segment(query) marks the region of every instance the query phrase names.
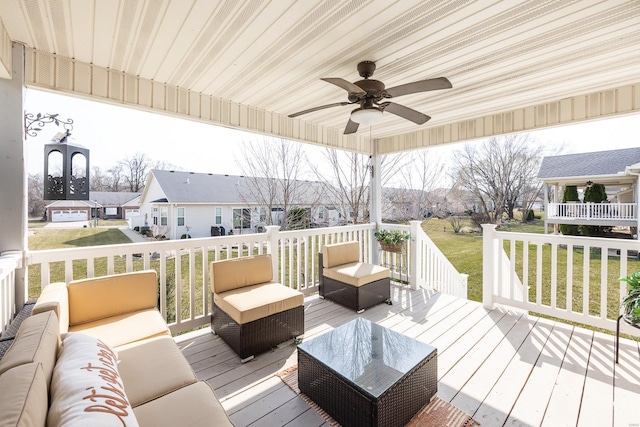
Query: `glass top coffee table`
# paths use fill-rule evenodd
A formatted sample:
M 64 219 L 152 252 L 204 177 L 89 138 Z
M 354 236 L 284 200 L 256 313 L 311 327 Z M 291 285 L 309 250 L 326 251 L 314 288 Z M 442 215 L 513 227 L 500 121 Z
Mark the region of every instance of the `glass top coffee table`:
M 308 396 L 343 426 L 403 426 L 427 403 L 434 397 L 437 391 L 437 348 L 383 327 L 362 318 L 358 318 L 314 339 L 304 342 L 298 346 L 298 384 L 300 391 Z

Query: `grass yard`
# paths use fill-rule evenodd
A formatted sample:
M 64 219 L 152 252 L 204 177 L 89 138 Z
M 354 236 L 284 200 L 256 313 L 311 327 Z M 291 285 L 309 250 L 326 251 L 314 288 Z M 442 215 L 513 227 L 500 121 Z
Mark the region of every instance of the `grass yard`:
M 550 245 L 545 245 L 540 248 L 542 270 L 539 273 L 537 264 L 538 246 L 531 243 L 528 247 L 528 273 L 529 301 L 536 301 L 538 294 L 542 304 L 549 305 L 554 298 L 558 308 L 567 308 L 568 303 L 579 311 L 584 305 L 584 270 L 585 254 L 583 248 L 575 248 L 571 251 L 573 268 L 571 272 L 571 284 L 567 287 L 567 266 L 570 253 L 566 248 L 557 247 L 557 256 L 556 291 L 554 296 L 551 289 L 552 275 L 551 267 L 552 249 Z M 482 302 L 482 233 L 465 233 L 455 234 L 447 220 L 431 219 L 423 223 L 423 229 L 451 262 L 459 272 L 469 274 L 468 287 L 468 299 Z M 601 251 L 597 248 L 591 250 L 585 257 L 590 262 L 587 283 L 590 299 L 586 303 L 592 316 L 600 314 L 601 273 Z M 619 313 L 619 293 L 620 259 L 615 256 L 604 256 L 608 261 L 607 277 L 604 279 L 607 287 L 607 314 L 609 318 L 615 319 Z M 538 220 L 533 223 L 525 224 L 516 221 L 501 225 L 500 231 L 518 232 L 542 234 L 544 230 L 544 220 Z M 516 242 L 516 272 L 522 280 L 523 260 L 524 256 L 521 242 Z M 640 271 L 640 261 L 628 258 L 628 272 Z M 510 242 L 505 242 L 504 251 L 510 255 Z M 570 299 L 566 296 L 570 290 Z
M 103 245 L 132 243 L 130 239 L 118 229 L 114 228 L 85 228 L 63 229 L 56 229 L 36 228 L 29 230 L 28 245 L 29 249 L 34 250 L 39 250 Z

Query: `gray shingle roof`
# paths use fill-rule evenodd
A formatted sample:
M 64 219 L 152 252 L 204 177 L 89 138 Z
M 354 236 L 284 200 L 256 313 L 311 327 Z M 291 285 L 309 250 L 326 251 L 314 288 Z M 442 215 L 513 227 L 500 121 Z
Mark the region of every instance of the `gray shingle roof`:
M 544 157 L 541 164 L 538 174 L 538 179 L 544 179 L 570 177 L 613 175 L 624 173 L 626 167 L 635 164 L 640 163 L 640 147 L 625 149 L 564 155 Z
M 90 200 L 95 201 L 99 204 L 105 207 L 117 207 L 122 206 L 127 203 L 131 201 L 137 197 L 141 195 L 141 193 L 127 192 L 102 192 L 90 191 Z
M 226 204 L 241 203 L 260 203 L 254 200 L 248 200 L 251 196 L 251 191 L 247 191 L 247 186 L 262 182 L 267 183 L 265 178 L 256 179 L 235 175 L 226 175 L 162 170 L 155 169 L 151 171 L 164 193 L 168 203 L 215 203 Z M 306 181 L 301 181 L 304 185 L 299 193 L 301 199 L 306 199 L 301 201 L 292 201 L 296 203 L 313 203 L 321 192 L 321 183 Z

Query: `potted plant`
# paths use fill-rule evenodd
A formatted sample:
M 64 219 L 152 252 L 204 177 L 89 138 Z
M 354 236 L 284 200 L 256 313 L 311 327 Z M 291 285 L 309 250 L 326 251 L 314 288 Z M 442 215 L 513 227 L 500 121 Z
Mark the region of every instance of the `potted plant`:
M 406 232 L 397 230 L 390 230 L 382 229 L 374 232 L 374 236 L 381 246 L 382 250 L 392 252 L 401 252 L 405 243 L 409 239 L 410 235 Z
M 640 271 L 638 271 L 626 277 L 621 277 L 619 280 L 627 283 L 628 289 L 627 295 L 622 299 L 621 304 L 622 314 L 625 321 L 634 326 L 640 327 Z

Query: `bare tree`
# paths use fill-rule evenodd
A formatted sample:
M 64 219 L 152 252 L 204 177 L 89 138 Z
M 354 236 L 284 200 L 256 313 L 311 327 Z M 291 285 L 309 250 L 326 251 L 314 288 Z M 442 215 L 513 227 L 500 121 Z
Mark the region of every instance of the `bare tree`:
M 38 173 L 39 174 L 28 174 L 28 216 L 34 218 L 40 218 L 44 217 L 45 210 L 44 191 L 44 183 L 42 175 Z
M 369 222 L 371 166 L 371 158 L 361 154 L 333 149 L 325 149 L 324 156 L 330 172 L 321 171 L 314 163 L 313 167 L 318 180 L 323 183 L 326 199 L 331 201 L 340 212 L 345 221 L 351 221 L 355 224 Z M 393 179 L 410 161 L 409 153 L 399 153 L 395 155 L 383 156 L 381 160 L 381 183 L 383 187 Z
M 110 180 L 111 182 L 110 176 L 104 173 L 99 166 L 94 166 L 90 175 L 90 191 L 110 191 Z
M 399 168 L 401 181 L 403 184 L 404 189 L 412 189 L 409 191 L 404 191 L 407 195 L 410 201 L 409 219 L 416 219 L 421 220 L 425 218 L 428 212 L 432 211 L 433 201 L 433 190 L 443 181 L 444 175 L 444 162 L 439 157 L 431 155 L 428 148 L 410 154 L 404 167 Z
M 513 218 L 513 212 L 517 201 L 523 196 L 523 190 L 529 186 L 536 184 L 536 175 L 543 151 L 543 147 L 527 134 L 515 134 L 496 138 L 492 138 L 482 143 L 467 144 L 460 150 L 456 151 L 454 158 L 454 174 L 460 186 L 472 192 L 477 200 L 481 215 L 488 221 L 499 224 L 505 211 L 509 218 Z
M 123 171 L 123 166 L 120 162 L 115 165 L 106 171 L 111 175 L 108 179 L 109 185 L 109 191 L 116 192 L 122 191 Z
M 127 157 L 119 162 L 119 165 L 122 166 L 123 178 L 127 190 L 133 192 L 140 192 L 143 190 L 148 171 L 151 168 L 152 164 L 151 158 L 145 153 L 137 153 L 131 157 Z
M 352 220 L 354 224 L 369 222 L 368 210 L 370 197 L 369 192 L 370 175 L 368 157 L 357 153 L 326 149 L 324 154 L 331 171 L 332 182 L 323 174 L 317 173 L 318 177 L 324 183 L 327 196 L 327 200 L 331 200 L 339 210 L 342 217 L 346 221 Z
M 264 139 L 245 142 L 243 150 L 243 161 L 241 165 L 246 181 L 246 186 L 241 196 L 247 204 L 257 204 L 266 208 L 268 212 L 264 219 L 267 226 L 273 223 L 271 212 L 282 208 L 281 225 L 284 230 L 289 228 L 288 221 L 289 217 L 288 213 L 293 205 L 313 203 L 313 195 L 306 193 L 301 178 L 303 171 L 303 166 L 307 164 L 306 155 L 301 144 L 289 140 L 262 138 Z

